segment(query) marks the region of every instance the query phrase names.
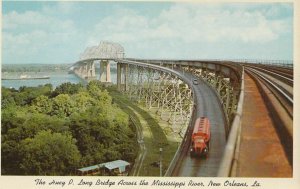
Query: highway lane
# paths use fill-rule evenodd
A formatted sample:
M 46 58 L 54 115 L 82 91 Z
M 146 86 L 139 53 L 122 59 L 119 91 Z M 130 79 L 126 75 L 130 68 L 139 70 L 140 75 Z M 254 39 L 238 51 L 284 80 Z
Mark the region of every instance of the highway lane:
M 208 158 L 191 158 L 189 152 L 189 148 L 187 148 L 183 151 L 184 155 L 182 160 L 175 169 L 173 176 L 190 176 L 188 177 L 205 176 L 210 177 L 217 176 L 217 174 L 222 157 L 225 147 L 226 143 L 225 130 L 225 124 L 226 122 L 223 113 L 221 105 L 218 98 L 213 90 L 202 80 L 198 78 L 198 85 L 193 85 L 194 90 L 197 104 L 196 117 L 205 116 L 210 119 L 211 127 L 211 136 L 210 149 Z M 182 76 L 191 81 L 197 78 L 190 73 L 185 72 Z M 193 124 L 195 121 L 193 119 Z
M 187 144 L 182 152 L 181 160 L 177 163 L 174 171 L 173 172 L 172 176 L 187 176 L 191 177 L 202 176 L 212 177 L 216 176 L 220 165 L 224 149 L 226 144 L 225 129 L 225 119 L 223 114 L 222 107 L 216 94 L 214 90 L 209 87 L 205 82 L 198 78 L 198 85 L 193 85 L 193 79 L 196 79 L 196 77 L 190 73 L 159 66 L 135 61 L 123 60 L 117 60 L 117 62 L 122 62 L 135 65 L 152 68 L 170 73 L 175 74 L 190 85 L 193 89 L 195 100 L 197 105 L 196 114 L 195 118 L 202 116 L 206 116 L 210 119 L 211 127 L 211 134 L 210 151 L 207 159 L 203 158 L 191 158 L 189 152 L 189 148 L 190 140 L 187 140 Z M 190 130 L 190 135 L 193 128 L 189 128 Z M 195 120 L 193 120 L 193 127 Z

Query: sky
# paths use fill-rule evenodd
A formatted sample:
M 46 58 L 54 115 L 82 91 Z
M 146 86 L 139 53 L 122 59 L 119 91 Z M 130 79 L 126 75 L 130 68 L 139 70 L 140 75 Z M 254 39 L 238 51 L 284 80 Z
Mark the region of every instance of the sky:
M 100 2 L 32 1 L 28 2 L 20 1 L 2 1 L 2 64 L 51 63 L 55 64 L 76 62 L 86 47 L 98 45 L 100 41 L 109 41 L 118 43 L 124 47 L 126 57 L 134 58 L 165 59 L 256 59 L 279 60 L 293 60 L 293 3 L 227 3 L 167 2 Z

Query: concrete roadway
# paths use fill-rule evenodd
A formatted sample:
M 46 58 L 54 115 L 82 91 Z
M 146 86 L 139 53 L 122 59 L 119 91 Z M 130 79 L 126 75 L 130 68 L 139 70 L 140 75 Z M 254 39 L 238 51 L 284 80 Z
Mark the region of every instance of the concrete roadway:
M 223 153 L 226 144 L 225 129 L 225 124 L 226 122 L 223 113 L 221 105 L 215 93 L 205 82 L 198 78 L 198 85 L 193 85 L 195 95 L 197 104 L 196 117 L 204 116 L 209 118 L 211 125 L 211 136 L 210 149 L 209 154 L 207 160 L 205 157 L 201 158 L 191 158 L 189 151 L 190 147 L 186 147 L 183 152 L 182 162 L 181 160 L 173 173 L 173 176 L 185 176 L 194 177 L 203 176 L 212 177 L 217 176 L 217 174 Z M 192 82 L 194 78 L 197 79 L 197 77 L 188 72 L 180 73 Z M 193 119 L 193 124 L 195 121 Z
M 193 88 L 195 99 L 197 106 L 196 114 L 195 118 L 202 116 L 205 116 L 209 118 L 211 125 L 211 136 L 210 149 L 209 153 L 208 158 L 191 158 L 189 152 L 190 139 L 188 136 L 185 147 L 181 153 L 181 155 L 173 173 L 172 176 L 185 176 L 192 177 L 203 176 L 212 177 L 217 176 L 218 169 L 222 158 L 226 143 L 225 130 L 225 124 L 226 122 L 223 114 L 222 107 L 216 94 L 205 82 L 198 78 L 199 85 L 193 85 L 193 79 L 196 79 L 197 77 L 190 73 L 163 67 L 156 65 L 133 61 L 125 60 L 115 60 L 122 63 L 122 62 L 135 65 L 152 68 L 160 70 L 177 75 L 185 81 L 189 83 Z M 190 135 L 193 128 L 189 128 Z M 195 120 L 193 120 L 193 127 Z

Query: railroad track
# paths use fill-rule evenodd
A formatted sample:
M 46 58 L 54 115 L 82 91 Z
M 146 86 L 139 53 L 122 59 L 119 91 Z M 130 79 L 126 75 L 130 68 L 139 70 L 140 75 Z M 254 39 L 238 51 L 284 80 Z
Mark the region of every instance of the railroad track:
M 279 76 L 274 77 L 273 75 L 268 72 L 264 72 L 259 68 L 250 67 L 246 66 L 245 69 L 246 73 L 254 80 L 259 89 L 268 110 L 271 121 L 276 133 L 280 140 L 280 145 L 283 149 L 286 155 L 286 157 L 290 165 L 292 166 L 293 162 L 292 158 L 293 154 L 293 84 L 289 84 L 280 81 Z M 272 72 L 272 70 L 269 71 Z
M 244 99 L 242 123 L 241 128 L 240 143 L 238 148 L 237 163 L 233 176 L 244 177 L 291 177 L 293 168 L 293 92 L 286 92 L 293 87 L 284 82 L 280 82 L 279 76 L 274 76 L 270 73 L 274 70 L 266 69 L 271 72 L 262 71 L 262 69 L 252 66 L 245 66 L 245 95 Z
M 282 81 L 291 86 L 293 86 L 293 70 L 292 70 L 285 68 L 271 67 L 253 66 L 247 65 L 248 68 L 252 68 L 262 72 L 270 75 Z
M 293 69 L 291 68 L 277 66 L 261 65 L 260 67 L 267 69 L 270 69 L 270 67 L 272 71 L 285 75 L 288 77 L 291 77 L 292 79 L 293 75 Z
M 292 175 L 293 153 L 293 73 L 290 69 L 274 68 L 270 69 L 262 66 L 247 65 L 245 67 L 248 83 L 247 92 L 245 99 L 247 106 L 242 118 L 241 145 L 239 149 L 241 155 L 236 155 L 239 161 L 236 170 L 236 176 L 275 177 L 289 177 Z M 210 153 L 208 159 L 199 159 L 191 158 L 188 153 L 189 145 L 189 137 L 185 138 L 182 149 L 179 153 L 178 160 L 173 172 L 168 176 L 217 176 L 223 153 L 225 149 L 226 139 L 223 116 L 220 105 L 215 96 L 205 85 L 200 84 L 196 86 L 192 85 L 196 104 L 200 104 L 203 106 L 198 106 L 194 116 L 198 117 L 205 114 L 205 116 L 210 117 L 212 126 L 212 140 Z M 172 69 L 164 68 L 154 65 L 139 63 L 146 67 L 151 67 L 168 72 L 175 72 L 175 74 L 187 83 L 191 82 L 195 76 L 185 73 L 181 73 Z M 136 63 L 133 61 L 125 61 L 131 64 Z
M 249 66 L 248 68 L 248 65 L 245 69 L 249 74 L 255 77 L 261 81 L 264 85 L 268 87 L 268 88 L 274 95 L 278 100 L 282 106 L 286 111 L 291 119 L 293 119 L 293 79 L 289 79 L 288 85 L 286 82 L 282 82 L 284 78 L 285 79 L 287 80 L 288 78 L 279 74 L 276 73 L 275 78 L 274 76 L 274 72 L 255 67 Z

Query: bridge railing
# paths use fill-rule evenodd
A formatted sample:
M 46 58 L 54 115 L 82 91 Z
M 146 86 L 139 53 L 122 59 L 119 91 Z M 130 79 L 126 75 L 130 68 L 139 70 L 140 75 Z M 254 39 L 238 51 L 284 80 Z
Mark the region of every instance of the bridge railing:
M 232 124 L 227 143 L 225 149 L 224 154 L 221 161 L 220 167 L 218 173 L 218 177 L 226 177 L 230 176 L 231 171 L 234 163 L 235 157 L 235 153 L 238 147 L 239 147 L 238 142 L 239 133 L 241 124 L 242 111 L 244 99 L 244 67 L 242 72 L 241 87 L 241 92 L 240 92 L 238 104 L 236 114 Z

